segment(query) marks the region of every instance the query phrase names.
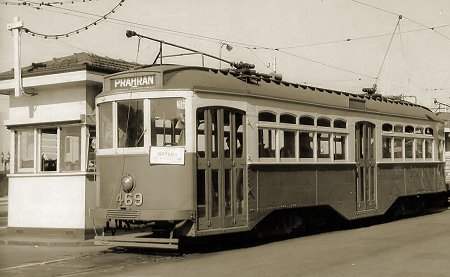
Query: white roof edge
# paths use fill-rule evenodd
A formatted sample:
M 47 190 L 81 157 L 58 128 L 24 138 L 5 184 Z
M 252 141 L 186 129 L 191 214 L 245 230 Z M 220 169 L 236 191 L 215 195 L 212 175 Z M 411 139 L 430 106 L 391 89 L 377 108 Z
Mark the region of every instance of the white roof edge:
M 91 73 L 85 70 L 69 72 L 37 76 L 23 78 L 23 88 L 34 87 L 46 85 L 52 85 L 82 81 L 93 81 L 103 83 L 104 75 Z M 0 81 L 0 94 L 10 94 L 1 91 L 5 90 L 9 91 L 14 89 L 15 83 L 14 79 Z

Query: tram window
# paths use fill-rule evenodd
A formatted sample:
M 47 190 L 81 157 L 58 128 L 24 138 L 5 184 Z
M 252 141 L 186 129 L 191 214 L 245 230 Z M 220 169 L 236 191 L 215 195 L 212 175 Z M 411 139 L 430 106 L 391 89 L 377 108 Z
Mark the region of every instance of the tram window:
M 184 100 L 179 98 L 169 98 L 167 99 L 152 99 L 150 103 L 151 105 L 151 133 L 152 139 L 151 146 L 185 146 L 185 119 Z
M 48 128 L 41 130 L 41 171 L 57 171 L 58 144 L 58 128 Z
M 409 126 L 405 126 L 405 133 L 412 134 L 414 133 L 414 128 L 415 127 L 411 126 L 407 125 Z
M 423 151 L 424 140 L 422 139 L 416 139 L 415 158 L 418 159 L 422 159 L 424 158 Z
M 99 127 L 99 148 L 102 149 L 112 148 L 113 146 L 113 126 L 112 103 L 104 103 L 99 105 L 99 120 L 100 118 Z
M 413 149 L 414 139 L 412 138 L 405 138 L 405 158 L 410 159 L 414 158 L 413 157 Z
M 331 127 L 331 123 L 330 119 L 326 118 L 325 118 L 321 117 L 323 118 L 318 118 L 317 121 L 317 126 L 327 127 Z
M 211 201 L 212 199 L 211 208 L 211 216 L 213 217 L 217 217 L 220 215 L 219 212 L 219 171 L 217 170 L 211 170 Z
M 261 121 L 272 122 L 276 122 L 276 114 L 269 112 L 260 112 L 258 116 L 258 120 Z
M 236 189 L 236 214 L 243 214 L 244 208 L 244 189 L 243 180 L 244 180 L 243 176 L 244 172 L 242 168 L 238 168 L 237 171 L 237 175 L 236 180 L 237 178 Z
M 336 134 L 334 137 L 334 160 L 344 160 L 346 159 L 345 154 L 346 141 L 346 137 L 347 136 L 343 135 Z
M 223 120 L 224 127 L 223 125 L 224 133 L 224 141 L 223 145 L 224 155 L 225 158 L 230 158 L 231 156 L 230 150 L 231 146 L 230 142 L 231 140 L 231 114 L 229 110 L 225 110 L 223 111 L 224 121 Z
M 209 124 L 211 124 L 210 128 L 211 132 L 211 143 L 210 156 L 213 158 L 218 158 L 218 147 L 219 143 L 218 124 L 218 119 L 217 114 L 218 110 L 211 110 L 210 113 L 210 117 L 211 119 Z
M 403 138 L 394 137 L 394 159 L 398 160 L 399 159 L 403 159 Z
M 334 121 L 334 128 L 344 128 L 345 130 L 346 126 L 346 121 L 337 119 L 335 120 Z
M 199 158 L 203 158 L 205 157 L 206 147 L 205 132 L 205 128 L 204 111 L 202 111 L 197 113 L 197 154 Z
M 415 130 L 415 134 L 423 134 L 423 128 L 421 127 L 416 127 Z
M 280 157 L 283 158 L 294 158 L 295 156 L 295 132 L 293 131 L 280 131 Z
M 236 139 L 235 143 L 236 149 L 236 158 L 242 158 L 244 149 L 244 146 L 245 142 L 243 141 L 244 137 L 243 132 L 244 134 L 244 127 L 243 123 L 244 117 L 242 114 L 236 113 L 235 116 L 235 122 L 234 120 L 235 127 L 234 129 L 236 133 L 235 139 Z
M 382 131 L 385 132 L 392 132 L 393 130 L 393 126 L 390 124 L 386 123 L 382 125 Z
M 197 170 L 197 213 L 199 218 L 203 218 L 206 217 L 206 205 L 205 184 L 205 170 Z
M 394 132 L 399 133 L 403 133 L 403 126 L 401 125 L 395 125 L 394 128 Z
M 20 130 L 16 132 L 16 143 L 15 141 L 16 149 L 16 162 L 17 168 L 19 172 L 28 172 L 33 171 L 34 165 L 34 147 L 35 143 L 34 138 L 34 130 Z
M 317 152 L 318 158 L 330 158 L 330 134 L 326 133 L 318 133 L 317 136 Z
M 433 129 L 431 127 L 427 127 L 426 129 L 425 127 L 425 134 L 428 135 L 433 135 Z
M 310 132 L 300 132 L 299 135 L 299 144 L 300 158 L 313 158 L 314 140 L 313 141 L 314 135 L 314 133 Z
M 450 133 L 445 133 L 445 152 L 449 152 L 450 150 Z
M 432 140 L 430 140 L 426 139 L 425 142 L 425 158 L 428 159 L 432 159 L 433 156 L 432 155 L 433 148 L 432 145 Z
M 78 171 L 81 169 L 80 164 L 81 149 L 80 145 L 81 139 L 81 129 L 78 125 L 74 127 L 61 127 L 60 132 L 60 142 L 61 164 L 61 171 Z
M 232 215 L 232 178 L 231 169 L 225 169 L 224 183 L 225 197 L 224 202 L 225 200 L 224 206 L 225 204 L 225 216 L 229 216 Z
M 144 127 L 143 104 L 143 100 L 132 100 L 128 101 L 121 101 L 117 103 L 117 130 L 118 146 L 119 148 L 138 147 L 142 147 L 144 144 Z
M 384 136 L 382 138 L 382 147 L 383 153 L 382 155 L 383 159 L 391 159 L 392 157 L 391 149 L 392 141 L 392 137 L 388 137 Z
M 295 124 L 296 124 L 296 117 L 294 115 L 286 114 L 281 114 L 280 117 L 280 123 Z
M 258 132 L 259 158 L 271 158 L 276 157 L 275 153 L 276 145 L 276 130 L 272 129 L 259 129 Z
M 299 120 L 300 125 L 309 125 L 313 126 L 314 124 L 314 118 L 309 116 L 301 116 Z

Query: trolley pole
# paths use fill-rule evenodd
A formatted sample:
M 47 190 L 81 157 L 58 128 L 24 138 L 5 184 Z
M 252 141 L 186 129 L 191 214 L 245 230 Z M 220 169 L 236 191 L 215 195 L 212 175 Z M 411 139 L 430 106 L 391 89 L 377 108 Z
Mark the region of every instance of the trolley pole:
M 24 22 L 20 21 L 19 17 L 14 17 L 14 22 L 10 24 L 7 25 L 7 29 L 11 31 L 13 35 L 14 41 L 14 69 L 15 91 L 15 97 L 19 97 L 21 95 L 22 87 L 21 64 L 20 66 L 21 54 L 21 32 L 23 29 L 23 23 Z

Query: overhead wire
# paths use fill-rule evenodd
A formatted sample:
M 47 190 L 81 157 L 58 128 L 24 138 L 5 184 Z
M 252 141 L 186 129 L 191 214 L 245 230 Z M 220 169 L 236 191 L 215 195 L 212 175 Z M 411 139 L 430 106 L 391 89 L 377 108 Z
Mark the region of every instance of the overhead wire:
M 85 26 L 62 34 L 46 34 L 33 31 L 27 28 L 24 28 L 25 33 L 30 35 L 32 36 L 36 36 L 41 37 L 47 39 L 47 38 L 52 39 L 56 39 L 64 37 L 68 37 L 75 34 L 79 34 L 81 32 L 89 29 L 90 27 L 95 26 L 102 21 L 106 20 L 110 14 L 115 13 L 115 12 L 118 8 L 122 6 L 125 0 L 120 0 L 119 2 L 114 8 L 104 15 L 99 17 L 99 18 Z M 53 7 L 52 5 L 44 5 L 47 6 Z M 29 2 L 27 3 L 31 3 L 33 2 Z
M 416 20 L 410 17 L 403 15 L 402 15 L 404 18 L 419 25 L 424 27 L 434 32 L 447 40 L 449 40 L 450 42 L 450 37 L 447 36 L 437 31 L 436 30 L 434 27 L 431 27 Z M 399 16 L 401 15 L 401 14 L 394 12 L 375 6 L 356 0 L 349 0 L 351 1 L 377 10 L 394 15 Z
M 259 49 L 264 50 L 275 51 L 321 65 L 339 70 L 358 75 L 374 79 L 378 77 L 371 76 L 328 64 L 288 52 L 282 50 L 285 49 L 289 49 L 312 46 L 353 41 L 358 40 L 375 38 L 390 35 L 388 34 L 384 34 L 361 37 L 353 38 L 349 38 L 341 40 L 322 42 L 295 46 L 281 47 L 276 48 L 249 44 L 235 41 L 220 39 L 214 37 L 201 35 L 164 28 L 146 24 L 139 23 L 127 20 L 120 19 L 108 16 L 105 20 L 108 19 L 108 22 L 114 24 L 121 24 L 125 23 L 145 29 L 157 30 L 158 31 L 170 33 L 194 39 L 209 41 L 220 42 L 225 41 L 238 47 L 242 47 L 251 50 Z M 100 17 L 100 15 L 95 14 L 52 5 L 47 5 L 46 7 L 73 13 L 64 13 L 74 16 L 90 18 L 82 15 L 86 15 L 94 17 Z M 448 24 L 439 26 L 429 27 L 404 15 L 404 17 L 415 23 L 425 27 L 424 29 L 418 29 L 403 32 L 405 33 L 418 32 L 433 29 L 447 27 Z M 349 0 L 351 1 L 363 5 L 394 15 L 399 15 L 399 14 L 356 0 Z M 261 60 L 253 51 L 250 52 L 267 67 L 266 63 Z M 57 11 L 46 9 L 48 11 L 57 12 Z

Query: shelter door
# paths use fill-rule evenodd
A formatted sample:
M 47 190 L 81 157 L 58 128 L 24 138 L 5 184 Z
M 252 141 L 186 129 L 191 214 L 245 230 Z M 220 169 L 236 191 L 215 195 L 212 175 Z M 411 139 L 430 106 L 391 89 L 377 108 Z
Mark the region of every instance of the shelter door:
M 219 228 L 246 225 L 246 201 L 245 170 L 246 166 L 245 149 L 245 114 L 239 111 L 225 108 L 210 108 L 208 109 L 203 109 L 197 112 L 197 156 L 198 160 L 197 175 L 197 213 L 199 226 L 199 230 L 215 229 Z
M 375 131 L 375 125 L 369 122 L 357 122 L 355 126 L 355 139 L 356 183 L 356 207 L 357 211 L 376 209 L 376 200 L 375 155 L 376 155 L 374 129 Z

